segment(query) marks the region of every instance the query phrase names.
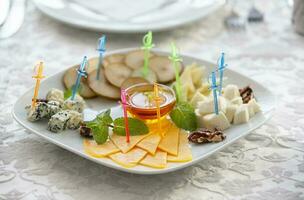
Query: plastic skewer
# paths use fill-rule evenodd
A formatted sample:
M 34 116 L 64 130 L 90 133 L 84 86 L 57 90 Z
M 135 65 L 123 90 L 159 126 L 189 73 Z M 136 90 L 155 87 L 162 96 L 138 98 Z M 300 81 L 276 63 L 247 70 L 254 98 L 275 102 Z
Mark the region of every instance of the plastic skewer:
M 169 56 L 169 58 L 172 62 L 174 67 L 175 73 L 176 83 L 175 87 L 176 87 L 177 98 L 180 102 L 181 98 L 181 84 L 179 72 L 178 66 L 177 64 L 182 61 L 181 57 L 178 54 L 177 49 L 174 43 L 172 41 L 171 46 L 171 56 Z
M 125 126 L 126 138 L 126 142 L 129 143 L 130 141 L 130 134 L 129 130 L 128 117 L 127 110 L 126 105 L 127 107 L 126 95 L 126 91 L 123 89 L 121 89 L 121 98 L 123 110 L 124 118 Z
M 210 89 L 213 91 L 214 103 L 214 110 L 217 116 L 219 113 L 218 109 L 218 105 L 217 90 L 218 86 L 216 84 L 216 77 L 215 72 L 212 72 L 211 78 L 212 82 Z
M 162 137 L 163 135 L 164 137 L 163 132 L 161 129 L 161 122 L 160 107 L 160 100 L 161 100 L 159 96 L 159 89 L 157 83 L 154 83 L 154 99 L 156 107 L 157 117 L 158 129 L 160 133 L 161 131 L 162 135 Z
M 85 67 L 87 63 L 87 58 L 88 57 L 84 56 L 83 60 L 79 68 L 78 70 L 77 68 L 77 75 L 78 73 L 77 77 L 76 82 L 74 86 L 72 91 L 72 95 L 71 100 L 74 100 L 79 87 L 80 83 L 82 77 L 87 77 L 87 74 L 85 70 Z
M 34 76 L 31 77 L 36 79 L 35 89 L 34 90 L 34 94 L 32 100 L 32 108 L 34 108 L 36 104 L 36 102 L 38 95 L 41 79 L 45 78 L 45 76 L 43 76 L 43 71 L 44 65 L 43 67 L 43 62 L 40 62 L 38 67 L 37 74 Z M 37 67 L 36 65 L 35 70 Z
M 142 49 L 144 49 L 144 63 L 143 67 L 142 72 L 144 78 L 148 78 L 147 77 L 149 73 L 149 61 L 150 53 L 150 49 L 154 47 L 153 40 L 152 32 L 150 30 L 143 38 L 143 44 Z
M 105 54 L 106 48 L 105 50 L 106 40 L 106 35 L 102 35 L 99 39 L 99 44 L 97 50 L 99 53 L 99 57 L 97 69 L 96 80 L 99 80 L 100 76 L 100 70 L 102 65 L 103 57 L 104 52 Z
M 219 96 L 223 95 L 222 94 L 223 82 L 223 77 L 224 71 L 227 66 L 225 63 L 224 56 L 226 54 L 222 53 L 221 54 L 221 55 L 218 61 L 218 67 L 217 71 L 219 71 L 220 77 L 220 82 L 218 90 L 219 92 Z

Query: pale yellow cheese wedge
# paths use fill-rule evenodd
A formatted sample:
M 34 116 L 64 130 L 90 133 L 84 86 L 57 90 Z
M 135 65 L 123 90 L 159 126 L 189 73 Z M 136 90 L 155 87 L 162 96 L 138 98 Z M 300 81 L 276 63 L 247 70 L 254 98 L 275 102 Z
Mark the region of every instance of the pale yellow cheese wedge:
M 159 150 L 157 150 L 155 154 L 156 155 L 147 154 L 139 163 L 142 165 L 154 168 L 165 168 L 167 164 L 167 153 Z
M 145 150 L 151 154 L 154 155 L 158 146 L 159 143 L 161 139 L 161 137 L 159 133 L 152 133 L 152 134 L 148 136 L 139 142 L 136 146 L 141 148 Z
M 112 141 L 108 141 L 103 144 L 99 145 L 93 140 L 91 140 L 85 139 L 83 142 L 85 152 L 90 155 L 98 158 L 107 156 L 111 154 L 116 153 L 120 151 L 113 143 Z
M 118 164 L 128 168 L 136 166 L 139 161 L 142 160 L 147 153 L 147 152 L 139 148 L 136 148 L 136 147 L 126 153 L 119 152 L 114 154 L 112 154 L 109 156 L 112 160 Z
M 148 136 L 148 134 L 135 136 L 130 136 L 130 141 L 128 144 L 126 141 L 126 136 L 120 136 L 116 134 L 113 134 L 110 138 L 112 141 L 116 146 L 118 148 L 124 153 L 128 152 L 129 151 L 139 142 L 143 139 Z
M 191 105 L 195 107 L 197 107 L 197 103 L 201 101 L 205 101 L 207 97 L 206 97 L 198 91 L 196 91 L 190 102 Z
M 179 135 L 180 129 L 174 125 L 172 125 L 169 129 L 165 135 L 161 140 L 159 144 L 158 148 L 173 155 L 177 155 L 178 151 L 178 147 Z
M 180 131 L 179 142 L 178 155 L 176 156 L 172 155 L 168 155 L 167 157 L 167 161 L 172 162 L 186 162 L 192 160 L 192 153 L 190 147 L 188 143 L 188 134 L 184 131 Z

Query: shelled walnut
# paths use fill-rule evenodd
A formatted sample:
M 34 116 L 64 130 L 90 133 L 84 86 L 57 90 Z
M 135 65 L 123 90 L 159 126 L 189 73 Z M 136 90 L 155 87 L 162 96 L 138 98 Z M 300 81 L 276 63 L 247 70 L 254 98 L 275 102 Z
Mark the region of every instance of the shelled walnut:
M 213 130 L 211 130 L 206 128 L 202 128 L 195 131 L 191 132 L 188 138 L 189 141 L 193 143 L 200 144 L 215 142 L 219 142 L 223 141 L 226 137 L 223 133 L 223 132 L 217 129 Z

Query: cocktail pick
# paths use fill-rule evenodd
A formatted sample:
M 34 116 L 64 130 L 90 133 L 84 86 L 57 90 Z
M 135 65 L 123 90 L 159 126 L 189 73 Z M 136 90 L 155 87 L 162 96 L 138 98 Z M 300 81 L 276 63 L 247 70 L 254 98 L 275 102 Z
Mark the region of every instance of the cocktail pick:
M 178 66 L 178 62 L 181 62 L 182 60 L 180 56 L 179 57 L 177 49 L 174 43 L 172 41 L 171 46 L 171 56 L 169 56 L 169 58 L 172 62 L 174 67 L 175 73 L 176 82 L 175 86 L 177 95 L 177 99 L 180 100 L 181 100 L 181 84 L 179 72 Z
M 97 50 L 99 53 L 99 59 L 97 69 L 96 80 L 99 80 L 100 69 L 101 69 L 103 58 L 103 54 L 105 53 L 106 49 L 105 50 L 106 40 L 106 35 L 102 35 L 99 39 L 99 42 Z
M 224 71 L 227 66 L 227 64 L 225 64 L 224 55 L 225 55 L 222 51 L 221 55 L 218 60 L 218 67 L 217 71 L 219 72 L 220 76 L 220 83 L 218 87 L 219 95 L 220 96 L 222 95 L 223 79 L 223 77 Z
M 147 77 L 149 73 L 149 61 L 150 53 L 150 49 L 154 47 L 153 40 L 152 32 L 150 30 L 143 38 L 143 44 L 142 49 L 144 49 L 144 63 L 143 67 L 142 72 L 144 78 L 148 78 Z
M 218 87 L 216 84 L 216 77 L 215 72 L 212 72 L 211 77 L 211 85 L 210 89 L 213 91 L 214 103 L 214 110 L 217 116 L 219 114 L 218 107 L 217 91 Z
M 31 77 L 36 79 L 35 89 L 34 90 L 34 94 L 32 100 L 32 108 L 34 108 L 36 104 L 36 102 L 38 95 L 40 84 L 41 79 L 45 78 L 45 76 L 43 76 L 43 71 L 44 65 L 43 67 L 43 62 L 40 62 L 38 66 L 37 74 L 34 76 Z M 36 65 L 35 69 L 35 71 L 37 67 Z
M 130 135 L 128 121 L 128 117 L 127 110 L 126 105 L 127 107 L 126 95 L 126 91 L 123 89 L 121 89 L 121 98 L 123 110 L 124 118 L 125 126 L 126 138 L 126 142 L 129 143 L 130 141 Z
M 161 129 L 161 122 L 160 107 L 160 102 L 161 100 L 159 96 L 159 91 L 158 84 L 156 83 L 154 83 L 154 99 L 156 107 L 157 116 L 158 130 L 159 132 L 163 133 L 163 131 Z
M 77 68 L 77 75 L 78 73 L 75 85 L 73 87 L 72 91 L 72 95 L 71 100 L 74 100 L 75 98 L 75 96 L 78 90 L 80 83 L 82 77 L 87 77 L 87 74 L 85 70 L 85 67 L 87 63 L 87 58 L 88 57 L 84 56 L 83 60 L 79 68 L 78 70 Z

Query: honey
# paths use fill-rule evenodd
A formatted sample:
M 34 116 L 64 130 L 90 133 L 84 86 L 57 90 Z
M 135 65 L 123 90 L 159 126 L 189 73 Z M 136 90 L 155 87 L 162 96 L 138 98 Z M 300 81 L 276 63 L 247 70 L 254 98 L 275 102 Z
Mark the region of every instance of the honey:
M 142 83 L 144 84 L 137 84 L 126 89 L 127 97 L 127 109 L 130 114 L 141 119 L 148 120 L 153 120 L 157 119 L 157 111 L 156 102 L 154 98 L 154 85 L 152 84 Z M 166 116 L 173 108 L 176 102 L 174 91 L 169 87 L 165 85 L 158 84 L 159 90 L 159 96 L 160 116 L 162 117 Z

